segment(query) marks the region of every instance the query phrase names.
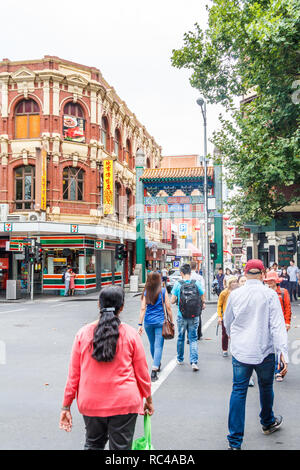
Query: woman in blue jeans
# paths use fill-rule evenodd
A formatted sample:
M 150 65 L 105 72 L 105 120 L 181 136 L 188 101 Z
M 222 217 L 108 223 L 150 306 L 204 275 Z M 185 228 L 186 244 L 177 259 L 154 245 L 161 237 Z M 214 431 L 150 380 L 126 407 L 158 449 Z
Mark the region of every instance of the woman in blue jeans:
M 151 380 L 155 382 L 158 378 L 157 374 L 160 370 L 164 339 L 162 335 L 162 328 L 164 320 L 164 312 L 163 301 L 165 304 L 165 308 L 169 315 L 171 321 L 173 323 L 172 310 L 167 291 L 162 286 L 162 282 L 161 275 L 157 272 L 152 272 L 148 275 L 144 291 L 142 294 L 140 315 L 138 329 L 139 334 L 143 334 L 143 324 L 150 343 L 150 349 L 153 360 Z

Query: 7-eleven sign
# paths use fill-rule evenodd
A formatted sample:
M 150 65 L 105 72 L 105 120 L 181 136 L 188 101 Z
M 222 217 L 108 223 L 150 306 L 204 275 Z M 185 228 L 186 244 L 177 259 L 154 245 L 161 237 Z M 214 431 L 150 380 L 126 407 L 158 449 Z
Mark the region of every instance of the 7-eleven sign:
M 78 233 L 79 226 L 75 224 L 72 224 L 70 228 L 70 232 L 73 233 Z

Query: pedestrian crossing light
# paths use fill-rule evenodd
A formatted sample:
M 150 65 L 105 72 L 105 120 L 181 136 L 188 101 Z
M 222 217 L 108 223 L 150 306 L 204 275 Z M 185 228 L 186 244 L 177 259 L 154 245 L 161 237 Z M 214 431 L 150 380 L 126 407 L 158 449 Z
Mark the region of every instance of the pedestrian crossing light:
M 216 260 L 217 258 L 217 243 L 212 242 L 211 244 L 210 242 L 210 256 L 212 260 Z
M 115 259 L 118 260 L 122 261 L 124 259 L 124 255 L 125 251 L 124 248 L 125 248 L 124 244 L 117 244 L 115 248 Z

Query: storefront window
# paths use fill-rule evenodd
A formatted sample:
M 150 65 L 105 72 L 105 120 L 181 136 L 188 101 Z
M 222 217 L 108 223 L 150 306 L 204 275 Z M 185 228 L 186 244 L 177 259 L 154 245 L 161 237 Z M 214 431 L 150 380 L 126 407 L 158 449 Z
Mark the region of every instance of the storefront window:
M 112 272 L 112 268 L 111 259 L 112 258 L 111 253 L 110 251 L 102 251 L 101 254 L 101 269 L 102 273 L 110 273 Z
M 92 250 L 86 250 L 86 273 L 88 274 L 95 273 L 95 258 L 94 251 Z

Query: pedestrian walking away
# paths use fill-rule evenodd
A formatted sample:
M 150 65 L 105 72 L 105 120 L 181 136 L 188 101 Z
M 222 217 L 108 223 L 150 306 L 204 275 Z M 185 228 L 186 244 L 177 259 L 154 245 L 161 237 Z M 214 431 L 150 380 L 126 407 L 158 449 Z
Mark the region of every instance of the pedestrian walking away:
M 158 373 L 161 368 L 161 364 L 164 342 L 164 338 L 162 335 L 162 331 L 164 320 L 164 308 L 163 303 L 164 301 L 171 323 L 173 323 L 173 317 L 172 310 L 168 295 L 166 288 L 162 288 L 161 283 L 161 275 L 156 272 L 152 272 L 147 277 L 146 285 L 142 294 L 140 315 L 138 329 L 139 334 L 143 334 L 143 324 L 150 343 L 150 349 L 153 361 L 151 376 L 151 381 L 156 381 L 158 378 Z
M 280 287 L 280 284 L 282 279 L 278 277 L 277 273 L 271 270 L 267 275 L 264 281 L 267 285 L 277 293 L 281 306 L 287 331 L 289 331 L 291 322 L 291 314 L 292 316 L 290 298 L 287 289 Z M 282 373 L 282 369 L 280 361 L 280 358 L 276 357 L 275 372 L 276 382 L 282 382 L 284 377 Z
M 238 280 L 236 276 L 231 276 L 227 281 L 228 287 L 221 292 L 218 300 L 217 309 L 218 319 L 218 323 L 222 328 L 222 349 L 223 357 L 228 357 L 228 336 L 225 329 L 223 321 L 223 316 L 226 309 L 227 301 L 230 294 L 234 289 L 238 288 Z
M 85 450 L 103 450 L 109 440 L 109 450 L 131 450 L 137 415 L 147 413 L 151 416 L 154 411 L 151 394 L 151 382 L 142 341 L 136 330 L 120 320 L 119 316 L 123 309 L 124 303 L 124 292 L 119 286 L 109 286 L 102 289 L 99 297 L 100 319 L 81 328 L 76 335 L 73 345 L 59 426 L 69 433 L 72 428 L 72 417 L 70 408 L 76 396 L 79 411 L 83 416 L 86 432 Z
M 238 278 L 238 282 L 239 286 L 240 287 L 244 286 L 247 280 L 246 276 L 242 275 L 241 274 Z M 254 375 L 255 374 L 252 374 L 249 381 L 249 387 L 253 387 L 255 386 Z
M 162 282 L 165 288 L 166 287 L 167 287 L 168 271 L 166 267 L 164 267 L 163 269 L 162 267 L 161 274 L 162 278 Z
M 225 276 L 222 268 L 219 268 L 218 273 L 216 276 L 216 277 L 218 284 L 217 295 L 219 296 L 222 291 L 223 289 L 224 291 L 224 280 Z
M 233 291 L 229 296 L 223 321 L 227 334 L 231 337 L 230 348 L 232 354 L 233 374 L 233 386 L 230 400 L 228 421 L 229 433 L 227 437 L 229 444 L 229 449 L 241 449 L 244 435 L 246 400 L 249 381 L 254 369 L 257 373 L 261 407 L 260 418 L 263 434 L 270 434 L 278 430 L 282 423 L 282 415 L 275 416 L 273 410 L 274 393 L 273 386 L 275 367 L 275 355 L 279 355 L 283 367 L 282 372 L 283 376 L 287 372 L 288 352 L 287 334 L 278 294 L 264 285 L 262 281 L 262 275 L 264 268 L 262 261 L 253 259 L 247 262 L 245 269 L 247 280 L 244 286 Z
M 290 265 L 287 269 L 287 273 L 289 276 L 289 289 L 290 301 L 293 302 L 293 295 L 296 302 L 298 299 L 297 295 L 298 293 L 298 281 L 300 278 L 300 271 L 298 267 L 295 264 L 294 260 L 290 260 Z
M 199 312 L 205 308 L 204 297 L 204 292 L 199 281 L 191 280 L 191 268 L 189 264 L 183 264 L 180 269 L 182 280 L 175 283 L 172 291 L 171 304 L 178 304 L 178 311 L 177 322 L 178 328 L 177 351 L 177 364 L 182 366 L 184 359 L 184 343 L 185 333 L 187 330 L 190 352 L 190 361 L 193 371 L 198 371 L 198 350 L 197 337 L 199 322 Z

